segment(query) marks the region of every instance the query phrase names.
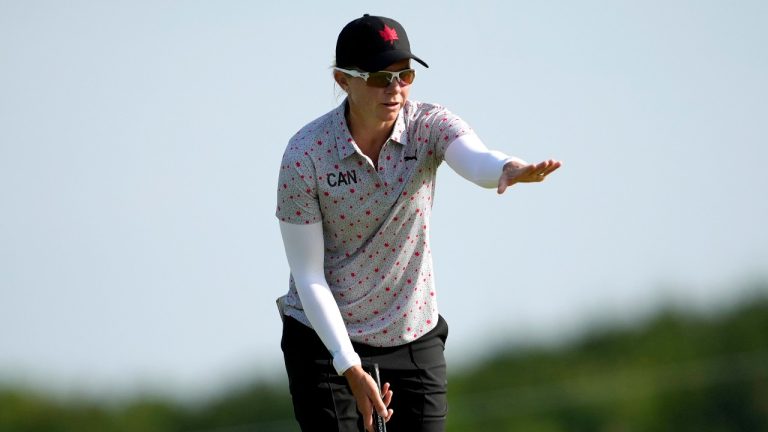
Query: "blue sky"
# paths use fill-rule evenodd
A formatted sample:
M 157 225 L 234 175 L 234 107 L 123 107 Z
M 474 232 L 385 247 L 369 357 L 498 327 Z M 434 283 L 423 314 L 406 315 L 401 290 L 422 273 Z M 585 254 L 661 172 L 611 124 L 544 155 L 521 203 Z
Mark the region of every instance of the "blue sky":
M 332 85 L 330 68 L 336 36 L 345 23 L 365 13 L 394 17 L 407 28 L 413 51 L 431 65 L 420 69 L 410 98 L 443 104 L 469 122 L 488 146 L 530 160 L 561 158 L 565 166 L 543 184 L 518 186 L 501 196 L 468 183 L 444 166 L 438 174 L 432 240 L 440 307 L 451 327 L 447 356 L 456 365 L 466 364 L 504 345 L 567 339 L 596 322 L 632 321 L 667 303 L 711 309 L 745 295 L 750 282 L 768 274 L 768 203 L 766 199 L 768 142 L 768 3 L 701 1 L 386 2 L 367 9 L 358 2 L 106 2 L 0 1 L 0 379 L 50 388 L 102 393 L 153 389 L 173 393 L 208 393 L 245 375 L 281 376 L 280 324 L 273 301 L 287 289 L 288 273 L 274 213 L 277 170 L 286 141 L 299 127 L 336 106 L 344 96 Z

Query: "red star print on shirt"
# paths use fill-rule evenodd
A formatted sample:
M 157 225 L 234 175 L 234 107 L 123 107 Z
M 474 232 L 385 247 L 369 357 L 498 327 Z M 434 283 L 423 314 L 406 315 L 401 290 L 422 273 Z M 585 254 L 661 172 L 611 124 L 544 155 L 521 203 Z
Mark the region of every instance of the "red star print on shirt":
M 390 27 L 385 24 L 385 26 L 383 30 L 379 31 L 379 33 L 385 42 L 389 42 L 393 45 L 395 40 L 398 40 L 398 36 L 395 29 L 394 29 Z
M 432 199 L 437 167 L 443 159 L 448 142 L 443 137 L 457 137 L 469 131 L 469 126 L 444 107 L 408 100 L 403 108 L 389 141 L 383 149 L 378 170 L 367 164 L 351 136 L 344 120 L 346 102 L 342 102 L 337 108 L 305 126 L 291 138 L 284 154 L 279 175 L 276 216 L 283 222 L 303 225 L 322 222 L 325 247 L 325 275 L 352 340 L 374 346 L 394 346 L 410 342 L 432 329 L 437 322 L 438 312 L 429 241 L 428 221 L 431 217 Z M 311 325 L 302 308 L 295 283 L 291 277 L 285 300 L 286 314 L 307 325 Z M 405 156 L 415 152 L 420 156 L 408 164 L 402 162 Z

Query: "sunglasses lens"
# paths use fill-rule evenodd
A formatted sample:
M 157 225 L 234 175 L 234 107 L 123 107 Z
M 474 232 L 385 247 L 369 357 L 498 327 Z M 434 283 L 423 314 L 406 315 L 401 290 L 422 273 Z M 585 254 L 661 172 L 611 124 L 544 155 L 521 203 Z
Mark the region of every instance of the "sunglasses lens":
M 400 80 L 403 82 L 407 84 L 412 84 L 415 78 L 415 70 L 411 69 L 409 69 L 400 72 Z
M 381 88 L 385 88 L 390 84 L 391 74 L 384 72 L 371 72 L 366 82 L 368 86 Z

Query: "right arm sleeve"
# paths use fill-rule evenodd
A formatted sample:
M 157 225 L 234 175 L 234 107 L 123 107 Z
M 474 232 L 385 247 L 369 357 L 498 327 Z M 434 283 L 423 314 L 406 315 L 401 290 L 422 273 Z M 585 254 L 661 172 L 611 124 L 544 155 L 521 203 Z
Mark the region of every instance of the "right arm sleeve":
M 280 221 L 280 227 L 287 259 L 304 311 L 312 326 L 332 356 L 334 367 L 339 375 L 354 365 L 361 365 L 360 357 L 354 350 L 340 311 L 327 282 L 324 271 L 324 243 L 322 223 L 300 225 Z
M 484 188 L 496 188 L 503 170 L 504 165 L 508 162 L 513 160 L 524 164 L 528 164 L 521 159 L 509 156 L 499 151 L 489 150 L 475 133 L 468 133 L 457 138 L 448 145 L 444 159 L 452 169 L 466 179 Z

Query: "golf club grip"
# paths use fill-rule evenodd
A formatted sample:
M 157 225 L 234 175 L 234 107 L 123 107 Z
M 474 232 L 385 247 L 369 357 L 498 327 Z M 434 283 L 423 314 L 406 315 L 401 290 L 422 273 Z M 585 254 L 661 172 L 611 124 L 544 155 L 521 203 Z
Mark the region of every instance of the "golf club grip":
M 374 429 L 375 432 L 386 432 L 386 425 L 384 420 L 377 412 L 375 408 L 374 408 L 372 413 L 372 417 Z M 378 364 L 374 363 L 372 372 L 373 373 L 369 372 L 372 376 L 376 384 L 380 395 L 381 391 L 381 384 Z

